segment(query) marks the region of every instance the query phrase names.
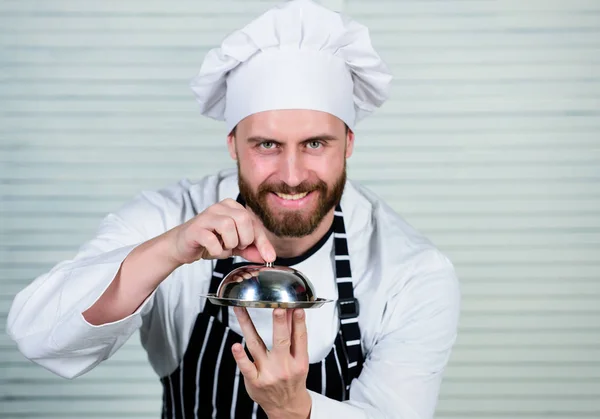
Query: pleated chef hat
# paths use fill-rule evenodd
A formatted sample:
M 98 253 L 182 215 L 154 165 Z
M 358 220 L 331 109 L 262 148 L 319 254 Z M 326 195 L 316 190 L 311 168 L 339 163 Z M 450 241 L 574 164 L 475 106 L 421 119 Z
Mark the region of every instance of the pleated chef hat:
M 328 9 L 310 0 L 291 0 L 283 3 L 267 11 L 241 29 L 235 31 L 225 38 L 220 46 L 208 52 L 198 74 L 192 80 L 190 84 L 203 115 L 219 120 L 224 120 L 229 133 L 244 117 L 266 110 L 295 109 L 306 109 L 324 111 L 338 117 L 351 128 L 360 120 L 382 105 L 389 96 L 391 75 L 387 67 L 373 47 L 366 27 L 343 15 Z

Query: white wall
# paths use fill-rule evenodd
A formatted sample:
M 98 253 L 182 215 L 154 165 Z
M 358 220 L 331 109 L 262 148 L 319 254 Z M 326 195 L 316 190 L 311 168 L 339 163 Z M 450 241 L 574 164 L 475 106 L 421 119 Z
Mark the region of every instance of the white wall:
M 371 27 L 374 41 L 396 75 L 392 101 L 357 129 L 357 151 L 350 161 L 350 176 L 371 186 L 452 257 L 460 276 L 464 295 L 460 335 L 443 387 L 437 418 L 452 419 L 571 419 L 600 417 L 600 0 L 427 1 L 337 0 L 349 14 Z M 223 36 L 266 8 L 273 1 L 181 0 L 175 2 L 64 0 L 0 0 L 0 341 L 0 416 L 4 418 L 158 417 L 161 390 L 135 338 L 111 360 L 75 382 L 62 381 L 22 358 L 4 333 L 6 313 L 16 292 L 59 260 L 70 257 L 93 233 L 101 217 L 144 188 L 157 188 L 183 177 L 198 178 L 232 164 L 226 152 L 223 125 L 201 118 L 187 85 L 207 53 Z

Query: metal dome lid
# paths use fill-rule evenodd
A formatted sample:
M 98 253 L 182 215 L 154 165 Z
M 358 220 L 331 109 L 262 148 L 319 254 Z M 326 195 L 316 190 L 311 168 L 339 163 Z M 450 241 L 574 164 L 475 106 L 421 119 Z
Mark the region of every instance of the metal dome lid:
M 252 264 L 239 267 L 233 270 L 224 277 L 220 284 L 216 293 L 205 295 L 212 304 L 223 306 L 239 306 L 259 308 L 317 308 L 332 300 L 317 298 L 315 294 L 314 286 L 306 276 L 296 269 L 283 266 L 276 266 L 268 264 Z

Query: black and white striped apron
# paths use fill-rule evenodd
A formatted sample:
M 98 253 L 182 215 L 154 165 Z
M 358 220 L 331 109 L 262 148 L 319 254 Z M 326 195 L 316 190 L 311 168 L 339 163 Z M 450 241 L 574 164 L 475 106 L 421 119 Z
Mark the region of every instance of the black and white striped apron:
M 241 343 L 249 354 L 242 336 L 232 331 L 228 326 L 228 307 L 218 307 L 206 301 L 205 309 L 197 317 L 186 352 L 177 369 L 171 375 L 160 378 L 163 388 L 163 405 L 162 418 L 267 418 L 266 414 L 247 394 L 243 380 L 230 349 L 234 343 Z M 337 205 L 332 227 L 334 236 L 335 268 L 338 296 L 337 302 L 340 321 L 340 327 L 332 349 L 323 360 L 309 365 L 307 388 L 339 401 L 347 400 L 351 382 L 361 371 L 363 362 L 358 321 L 358 302 L 354 297 L 350 263 L 344 223 L 341 207 Z M 233 268 L 233 258 L 217 261 L 210 285 L 209 293 L 214 293 L 223 277 Z

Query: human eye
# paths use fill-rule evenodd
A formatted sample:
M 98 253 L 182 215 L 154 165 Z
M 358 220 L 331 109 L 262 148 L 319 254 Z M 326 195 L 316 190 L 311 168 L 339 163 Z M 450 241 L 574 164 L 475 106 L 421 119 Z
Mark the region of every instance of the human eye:
M 321 141 L 315 140 L 314 140 L 307 143 L 308 148 L 313 149 L 317 149 L 321 147 L 323 145 Z
M 275 148 L 276 145 L 275 142 L 271 141 L 264 141 L 259 144 L 259 148 L 266 149 L 264 150 L 269 150 Z

